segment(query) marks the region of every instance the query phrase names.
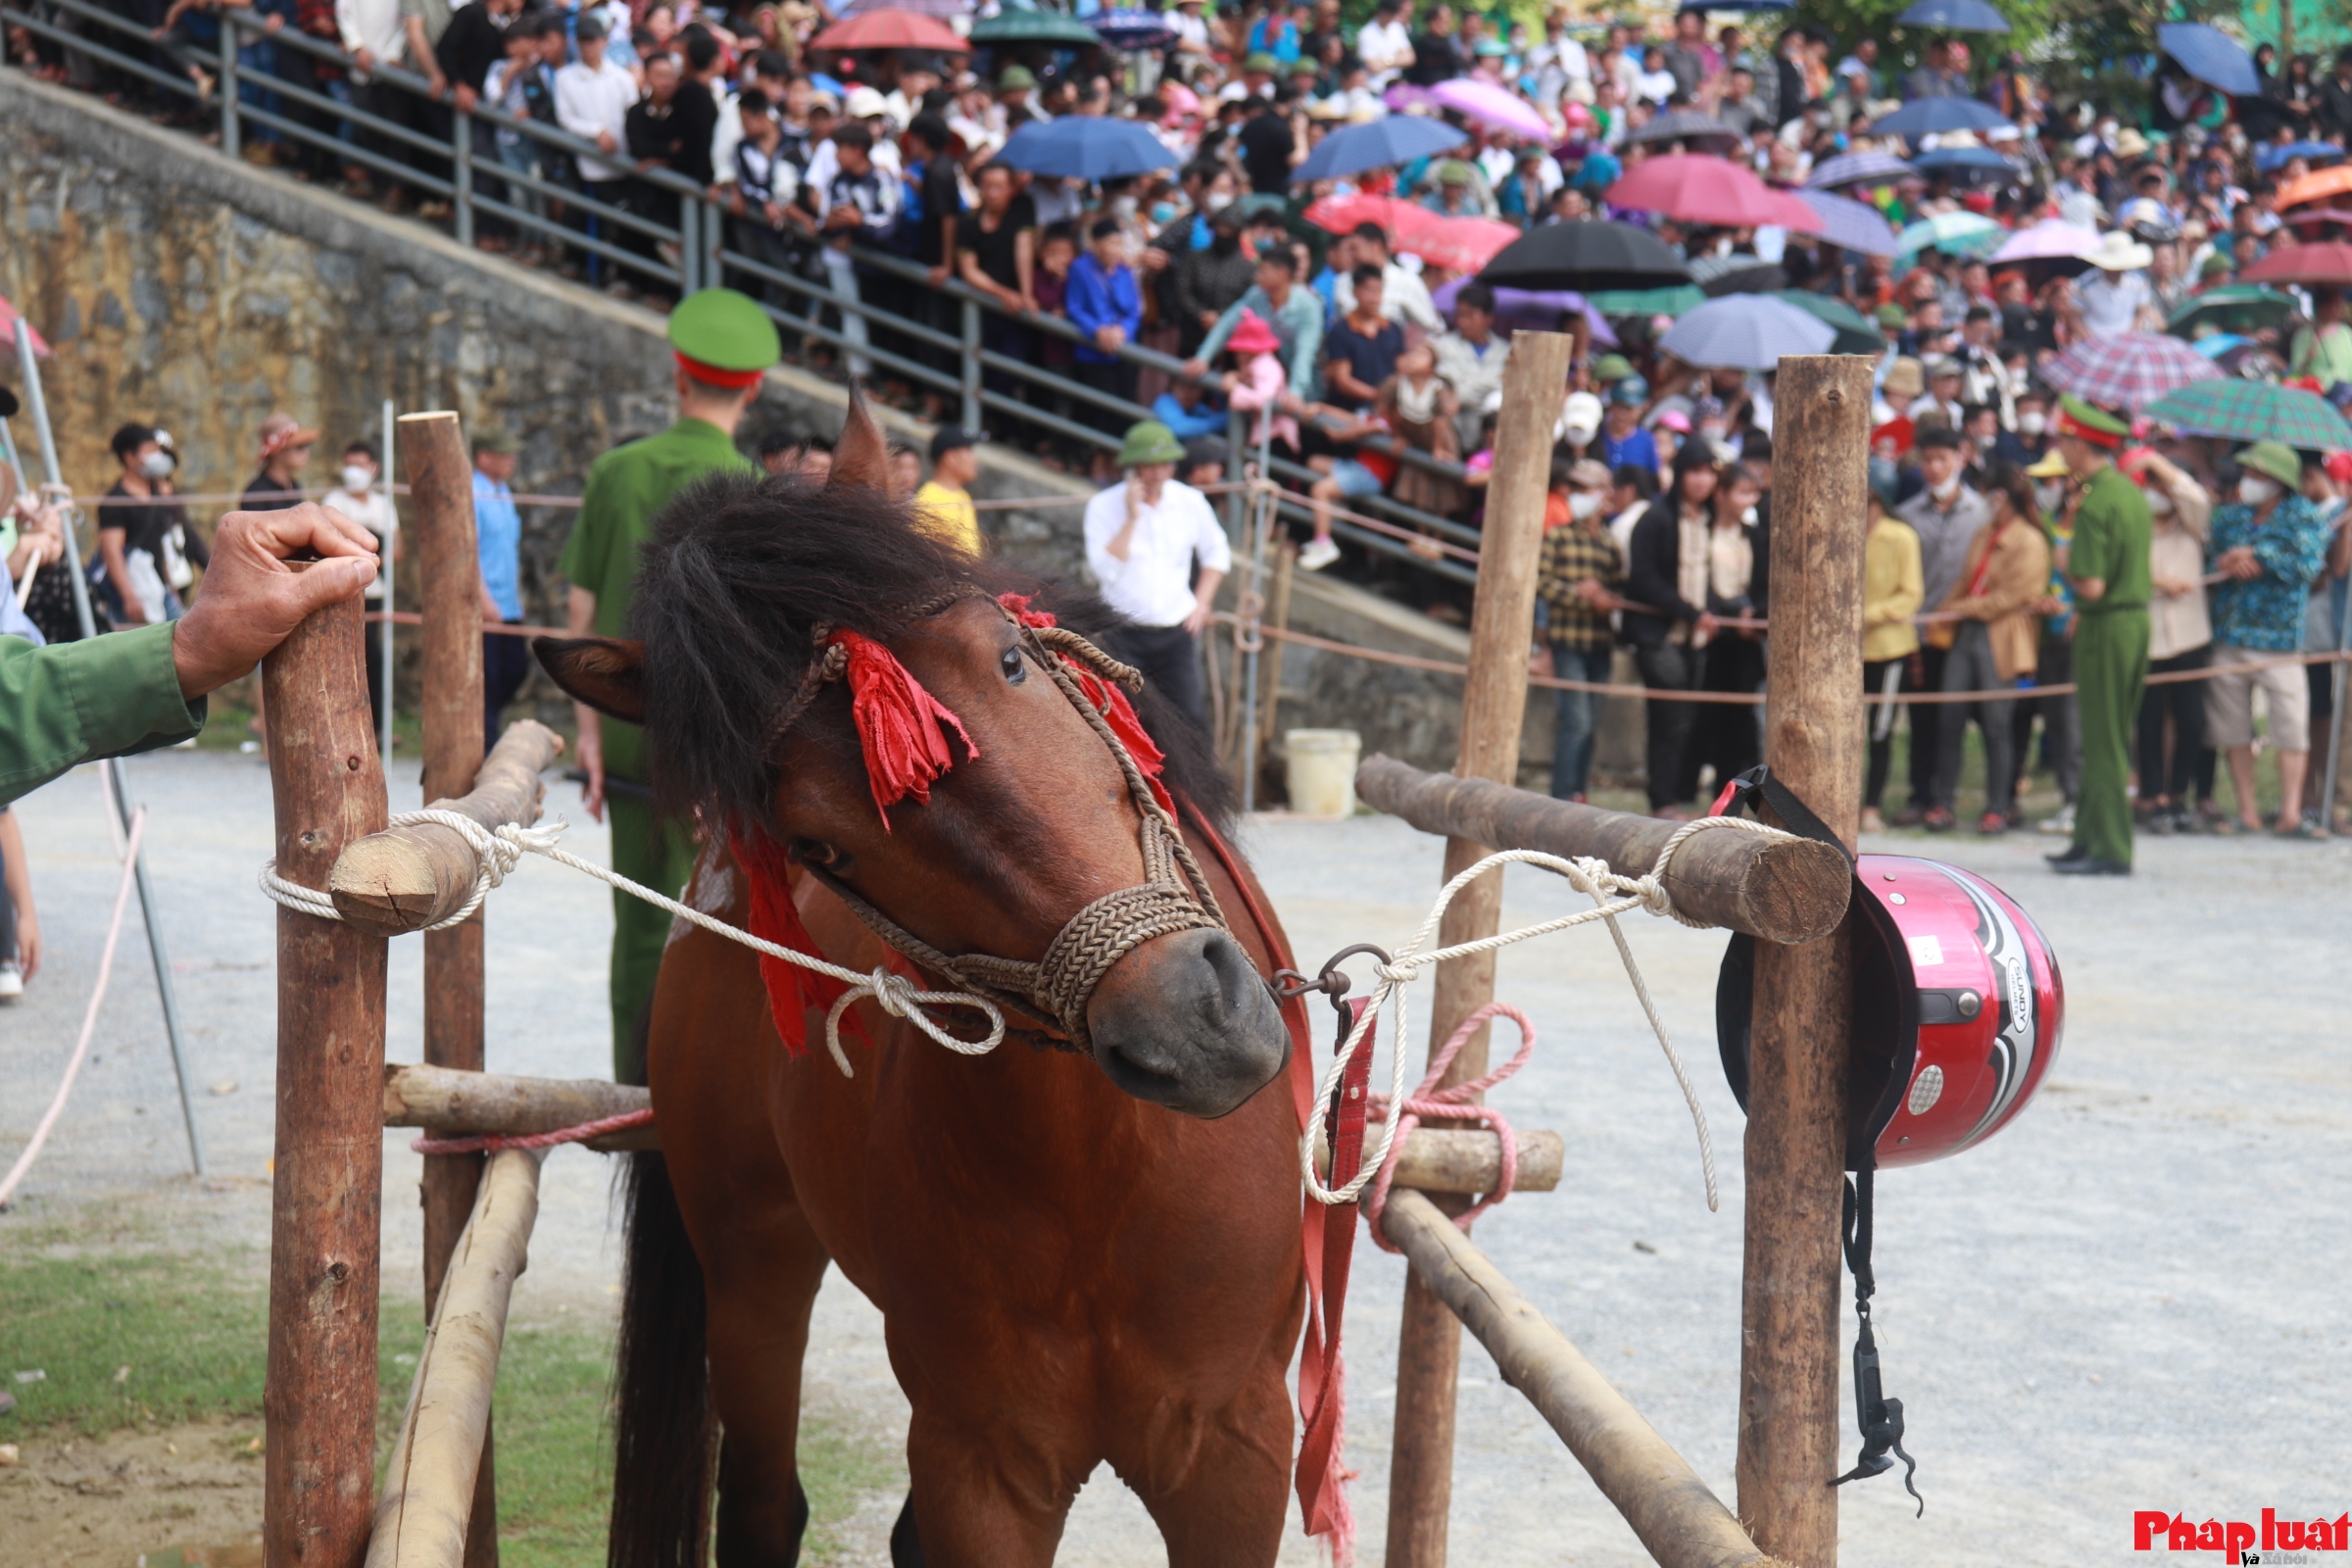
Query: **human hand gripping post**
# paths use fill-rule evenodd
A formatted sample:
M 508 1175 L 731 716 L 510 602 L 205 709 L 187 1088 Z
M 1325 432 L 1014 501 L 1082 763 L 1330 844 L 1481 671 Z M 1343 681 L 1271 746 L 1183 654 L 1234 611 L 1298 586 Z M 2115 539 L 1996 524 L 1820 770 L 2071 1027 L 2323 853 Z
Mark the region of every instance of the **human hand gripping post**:
M 328 508 L 306 502 L 290 510 L 262 513 L 233 512 L 221 517 L 213 546 L 213 560 L 191 609 L 174 626 L 172 655 L 183 697 L 202 697 L 251 669 L 315 611 L 359 595 L 378 572 L 375 539 L 363 525 Z

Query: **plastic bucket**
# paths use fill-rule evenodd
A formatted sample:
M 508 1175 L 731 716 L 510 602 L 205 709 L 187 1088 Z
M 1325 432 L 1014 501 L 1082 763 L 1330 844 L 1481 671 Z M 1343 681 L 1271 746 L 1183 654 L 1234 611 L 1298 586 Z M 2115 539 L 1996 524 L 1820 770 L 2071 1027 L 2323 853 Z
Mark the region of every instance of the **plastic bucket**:
M 1361 737 L 1356 731 L 1333 729 L 1294 729 L 1286 732 L 1286 773 L 1290 809 L 1296 814 L 1337 817 L 1351 816 L 1357 804 L 1353 783 L 1361 748 Z

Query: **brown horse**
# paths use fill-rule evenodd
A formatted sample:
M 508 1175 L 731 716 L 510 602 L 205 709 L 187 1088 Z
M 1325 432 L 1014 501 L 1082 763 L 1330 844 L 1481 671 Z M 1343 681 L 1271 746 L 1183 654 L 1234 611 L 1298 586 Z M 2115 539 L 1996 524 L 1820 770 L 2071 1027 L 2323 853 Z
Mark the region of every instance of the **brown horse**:
M 794 1451 L 810 1306 L 829 1261 L 883 1311 L 892 1365 L 910 1403 L 909 1494 L 891 1543 L 896 1564 L 1048 1564 L 1078 1488 L 1106 1459 L 1149 1507 L 1178 1567 L 1272 1563 L 1285 1523 L 1293 1433 L 1285 1374 L 1303 1311 L 1296 1103 L 1280 1078 L 1292 1041 L 1263 977 L 1289 960 L 1258 890 L 1209 843 L 1230 808 L 1225 785 L 1191 723 L 1147 691 L 1139 714 L 1167 759 L 1164 779 L 1229 931 L 1198 927 L 1146 940 L 1103 972 L 1077 1019 L 1028 1007 L 993 1054 L 958 1055 L 863 999 L 846 1079 L 821 1047 L 822 1009 L 803 1014 L 812 1050 L 786 1048 L 755 953 L 683 922 L 673 930 L 650 1016 L 647 1064 L 664 1152 L 634 1156 L 620 1371 L 612 1568 L 698 1568 L 708 1560 L 714 1483 L 716 1560 L 727 1568 L 796 1563 L 808 1515 Z M 658 800 L 710 829 L 687 901 L 739 926 L 750 916 L 752 876 L 727 842 L 782 848 L 793 906 L 821 956 L 863 974 L 891 961 L 935 989 L 966 988 L 897 957 L 877 927 L 948 956 L 1038 960 L 1082 908 L 1145 881 L 1144 801 L 1042 642 L 994 602 L 1000 591 L 1040 588 L 943 550 L 886 494 L 883 442 L 857 405 L 828 483 L 713 481 L 672 507 L 645 550 L 632 642 L 542 640 L 538 655 L 564 690 L 616 717 L 645 724 Z M 823 668 L 821 643 L 839 627 L 881 643 L 963 726 L 952 765 L 920 800 L 878 808 L 849 693 Z M 1112 630 L 1099 602 L 1047 587 L 1040 603 L 1088 634 Z

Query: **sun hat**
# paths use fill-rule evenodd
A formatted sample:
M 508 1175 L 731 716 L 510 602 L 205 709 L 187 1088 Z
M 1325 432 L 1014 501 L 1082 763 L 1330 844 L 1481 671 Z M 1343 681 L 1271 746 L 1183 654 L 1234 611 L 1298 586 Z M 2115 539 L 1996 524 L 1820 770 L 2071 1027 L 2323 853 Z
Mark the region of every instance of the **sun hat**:
M 2045 455 L 2024 470 L 2030 478 L 2054 478 L 2070 476 L 2072 471 L 2062 453 L 2054 445 Z
M 858 120 L 885 115 L 887 111 L 886 99 L 878 90 L 868 85 L 860 85 L 850 88 L 843 107 L 848 118 Z
M 2251 444 L 2236 454 L 2240 469 L 2250 469 L 2268 476 L 2291 488 L 2301 483 L 2301 466 L 2299 458 L 2293 449 L 2278 441 L 2266 440 Z
M 1244 309 L 1235 328 L 1228 338 L 1225 346 L 1230 351 L 1243 355 L 1279 352 L 1281 345 L 1279 337 L 1272 327 L 1252 310 Z
M 1904 397 L 1918 397 L 1925 389 L 1925 377 L 1923 368 L 1919 360 L 1910 356 L 1898 356 L 1892 362 L 1883 384 L 1884 391 L 1890 395 Z
M 1565 404 L 1561 424 L 1563 432 L 1569 440 L 1581 445 L 1589 441 L 1602 422 L 1603 411 L 1600 399 L 1592 393 L 1580 391 L 1569 395 Z
M 1166 423 L 1155 420 L 1143 420 L 1133 425 L 1126 431 L 1118 459 L 1119 466 L 1124 467 L 1162 463 L 1182 463 L 1185 458 L 1185 449 Z
M 2150 247 L 2137 241 L 2128 232 L 2117 230 L 2101 235 L 2098 246 L 2088 253 L 2086 258 L 2092 266 L 2103 270 L 2118 271 L 2137 270 L 2149 267 L 2153 258 Z
M 1586 458 L 1577 461 L 1570 469 L 1569 482 L 1573 489 L 1596 489 L 1609 487 L 1613 479 L 1607 465 L 1595 459 Z

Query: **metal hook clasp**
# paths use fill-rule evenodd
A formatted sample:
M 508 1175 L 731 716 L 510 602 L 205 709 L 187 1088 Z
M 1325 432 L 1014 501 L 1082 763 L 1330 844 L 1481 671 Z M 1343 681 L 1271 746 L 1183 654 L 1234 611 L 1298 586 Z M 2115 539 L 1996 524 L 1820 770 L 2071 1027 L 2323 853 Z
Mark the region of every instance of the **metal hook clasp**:
M 1346 1013 L 1346 999 L 1351 988 L 1351 980 L 1339 966 L 1354 956 L 1371 955 L 1384 966 L 1394 961 L 1384 949 L 1369 943 L 1344 948 L 1327 959 L 1317 975 L 1311 978 L 1298 970 L 1287 968 L 1279 969 L 1270 983 L 1278 1002 L 1287 1002 L 1316 991 L 1328 996 L 1336 1009 Z

